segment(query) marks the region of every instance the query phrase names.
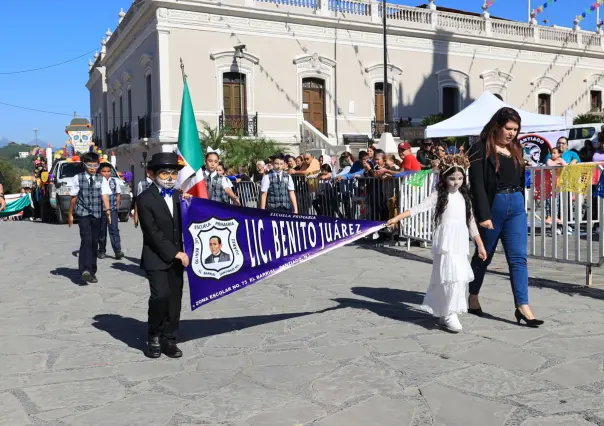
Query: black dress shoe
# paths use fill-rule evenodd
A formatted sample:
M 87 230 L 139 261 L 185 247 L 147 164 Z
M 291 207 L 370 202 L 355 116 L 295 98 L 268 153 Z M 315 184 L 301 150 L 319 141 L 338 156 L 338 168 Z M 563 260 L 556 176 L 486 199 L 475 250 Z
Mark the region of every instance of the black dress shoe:
M 106 254 L 103 252 L 99 252 L 97 256 L 99 260 L 100 259 L 104 259 L 106 258 Z
M 165 339 L 167 340 L 162 340 L 161 348 L 162 352 L 167 356 L 171 358 L 179 358 L 183 355 L 181 350 L 179 349 L 174 341 Z
M 81 279 L 85 282 L 83 283 L 88 284 L 91 280 L 93 275 L 88 271 L 84 271 L 81 276 Z
M 538 328 L 538 326 L 543 325 L 544 321 L 536 319 L 529 319 L 517 309 L 515 311 L 515 315 L 518 325 L 520 325 L 522 319 L 526 324 L 526 326 L 533 328 Z
M 89 282 L 92 283 L 98 283 L 98 280 L 95 274 L 92 274 L 90 279 Z
M 118 260 L 122 259 L 124 257 L 124 253 L 120 251 L 115 254 L 115 259 Z
M 158 358 L 161 356 L 161 352 L 162 352 L 160 343 L 158 337 L 153 337 L 148 340 L 147 344 L 148 346 L 146 355 L 150 358 Z

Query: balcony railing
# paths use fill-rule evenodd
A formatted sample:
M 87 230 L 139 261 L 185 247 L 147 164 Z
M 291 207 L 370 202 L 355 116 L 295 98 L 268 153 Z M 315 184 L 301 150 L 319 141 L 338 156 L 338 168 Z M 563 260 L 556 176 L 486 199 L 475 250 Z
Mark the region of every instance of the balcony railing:
M 151 136 L 151 114 L 147 114 L 142 117 L 138 116 L 138 131 L 139 139 L 142 138 L 150 138 Z
M 258 135 L 258 112 L 252 116 L 246 114 L 242 115 L 226 115 L 222 111 L 219 120 L 219 130 L 223 132 L 226 135 L 256 136 Z
M 374 118 L 371 123 L 371 133 L 373 139 L 379 139 L 385 130 L 385 126 L 387 125 L 387 130 L 395 137 L 400 137 L 400 128 L 403 124 L 402 117 L 395 121 L 384 122 L 384 120 L 378 120 Z
M 127 144 L 131 142 L 131 127 L 130 123 L 126 123 L 114 129 L 107 133 L 107 149 L 115 148 L 123 144 Z

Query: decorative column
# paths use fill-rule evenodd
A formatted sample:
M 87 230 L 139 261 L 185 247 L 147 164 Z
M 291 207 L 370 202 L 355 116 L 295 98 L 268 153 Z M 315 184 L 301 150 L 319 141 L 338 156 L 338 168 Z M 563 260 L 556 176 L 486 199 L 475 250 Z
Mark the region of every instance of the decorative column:
M 583 45 L 582 40 L 582 36 L 581 29 L 579 25 L 579 21 L 580 22 L 578 18 L 574 18 L 576 19 L 572 22 L 574 23 L 573 29 L 577 34 L 577 45 L 580 47 L 584 46 Z
M 492 34 L 492 23 L 490 19 L 490 15 L 488 11 L 488 6 L 486 2 L 487 1 L 485 1 L 482 6 L 483 13 L 483 17 L 485 21 L 485 31 L 487 36 L 490 37 Z
M 370 6 L 371 8 L 371 22 L 374 23 L 380 23 L 379 8 L 379 4 L 378 0 L 371 0 Z
M 321 16 L 330 16 L 329 5 L 329 0 L 316 0 L 319 4 L 318 14 Z
M 123 9 L 124 8 L 121 8 L 119 13 L 118 14 L 118 26 L 120 25 L 126 14 Z
M 437 8 L 435 4 L 434 0 L 430 0 L 428 9 L 431 11 L 430 22 L 431 20 L 431 28 L 435 30 L 437 26 Z

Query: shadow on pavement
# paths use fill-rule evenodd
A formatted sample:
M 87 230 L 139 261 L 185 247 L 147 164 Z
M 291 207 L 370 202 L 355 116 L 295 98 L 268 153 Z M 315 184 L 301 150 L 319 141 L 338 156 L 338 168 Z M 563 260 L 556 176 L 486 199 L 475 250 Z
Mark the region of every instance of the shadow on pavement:
M 130 264 L 118 263 L 116 262 L 111 265 L 111 268 L 124 272 L 130 273 L 142 277 L 146 277 L 146 276 L 144 272 L 138 265 Z
M 81 286 L 85 285 L 81 278 L 81 275 L 78 269 L 74 268 L 59 267 L 51 271 L 50 270 L 50 274 L 56 276 L 61 276 L 69 279 L 74 284 Z
M 593 298 L 599 300 L 604 300 L 604 289 L 595 287 L 587 287 L 580 284 L 563 282 L 549 279 L 533 277 L 529 277 L 529 286 L 537 288 L 545 288 L 553 290 L 571 297 L 577 295 Z M 376 251 L 383 254 L 408 260 L 416 261 L 424 263 L 431 264 L 432 260 L 429 258 L 407 252 L 386 247 L 369 244 L 358 244 L 357 247 L 366 250 Z M 500 271 L 489 269 L 486 274 L 509 277 L 509 272 L 505 271 Z M 488 318 L 497 319 L 507 322 L 509 321 L 496 317 L 484 316 Z M 504 256 L 503 253 L 497 253 L 496 256 Z M 531 272 L 529 267 L 529 273 Z
M 181 320 L 178 342 L 185 342 L 244 329 L 270 323 L 315 314 L 319 314 L 342 307 L 338 306 L 313 312 L 292 313 L 254 316 L 208 319 Z M 146 349 L 147 323 L 136 319 L 114 314 L 99 314 L 94 317 L 93 327 L 108 333 L 114 338 L 121 341 L 130 347 L 144 351 Z
M 353 294 L 376 300 L 377 302 L 369 301 L 361 299 L 341 298 L 331 299 L 340 304 L 339 308 L 345 308 L 366 309 L 371 311 L 380 316 L 404 322 L 410 322 L 418 324 L 427 329 L 435 329 L 437 318 L 410 305 L 420 305 L 423 301 L 424 293 L 406 290 L 389 288 L 353 287 L 351 290 Z

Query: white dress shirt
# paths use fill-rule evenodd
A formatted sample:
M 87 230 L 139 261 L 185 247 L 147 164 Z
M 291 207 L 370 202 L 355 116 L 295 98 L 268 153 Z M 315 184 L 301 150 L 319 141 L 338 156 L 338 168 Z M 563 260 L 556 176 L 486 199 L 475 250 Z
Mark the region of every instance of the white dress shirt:
M 72 196 L 77 196 L 80 190 L 79 181 L 79 174 L 74 176 L 72 180 L 72 184 L 70 194 Z M 112 195 L 112 193 L 108 180 L 103 178 L 101 186 L 101 195 Z M 90 180 L 91 177 L 94 177 L 94 175 L 90 175 L 86 172 L 84 172 L 86 176 L 86 180 Z
M 270 171 L 269 173 L 264 175 L 261 182 L 261 192 L 268 192 L 268 190 L 270 186 Z M 293 180 L 290 175 L 290 177 L 288 181 L 288 191 L 294 191 L 295 189 Z M 283 171 L 279 172 L 275 172 L 278 176 L 280 183 L 283 178 Z
M 161 198 L 163 198 L 173 218 L 173 207 L 174 209 L 173 202 L 173 196 L 165 196 Z M 161 189 L 158 185 L 154 183 L 154 185 L 157 189 L 161 197 Z

